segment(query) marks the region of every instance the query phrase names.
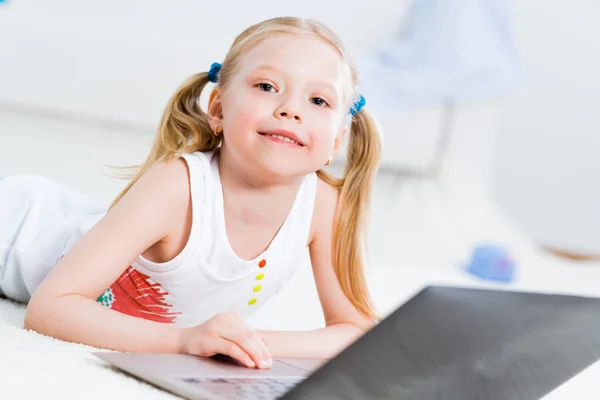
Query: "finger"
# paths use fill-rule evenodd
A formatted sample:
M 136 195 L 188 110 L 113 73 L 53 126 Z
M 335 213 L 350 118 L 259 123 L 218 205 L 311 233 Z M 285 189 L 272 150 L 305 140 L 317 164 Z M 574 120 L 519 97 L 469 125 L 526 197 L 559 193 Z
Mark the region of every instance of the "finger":
M 264 360 L 266 360 L 268 364 L 268 368 L 272 366 L 272 358 L 270 350 L 267 345 L 263 338 L 262 338 L 256 330 L 252 330 L 252 336 L 254 337 L 254 341 L 258 344 L 259 350 L 260 350 Z
M 230 331 L 227 339 L 233 341 L 253 357 L 258 367 L 267 369 L 272 367 L 272 361 L 270 351 L 258 333 L 240 316 L 234 313 L 228 313 L 226 316 L 228 324 L 227 324 Z M 254 356 L 257 352 L 260 356 L 258 357 Z
M 259 333 L 244 321 L 242 319 L 241 323 L 244 327 L 246 331 L 246 335 L 249 337 L 250 341 L 256 345 L 262 356 L 262 357 L 267 363 L 266 367 L 270 368 L 272 365 L 272 358 L 271 353 L 266 343 L 263 338 L 259 334 Z
M 221 337 L 234 343 L 250 356 L 258 368 L 271 368 L 267 360 L 270 358 L 264 358 L 261 348 L 253 336 L 251 330 L 244 329 L 240 327 L 226 330 L 221 333 Z
M 256 368 L 256 363 L 248 353 L 235 343 L 231 341 L 224 339 L 220 339 L 216 345 L 216 352 L 226 355 L 236 360 L 246 366 L 250 368 Z
M 262 358 L 266 363 L 263 368 L 271 368 L 273 363 L 271 353 L 266 343 L 256 330 L 252 329 L 249 325 L 245 325 L 247 329 L 246 334 L 249 338 L 249 340 L 257 346 L 258 350 L 261 354 Z

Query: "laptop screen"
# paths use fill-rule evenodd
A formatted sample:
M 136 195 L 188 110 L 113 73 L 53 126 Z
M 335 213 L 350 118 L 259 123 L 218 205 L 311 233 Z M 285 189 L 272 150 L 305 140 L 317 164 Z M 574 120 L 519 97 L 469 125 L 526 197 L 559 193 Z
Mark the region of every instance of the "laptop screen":
M 514 399 L 531 400 L 540 398 L 596 361 L 600 358 L 600 299 L 573 296 L 527 293 L 510 291 L 444 287 L 425 288 L 340 354 L 287 394 L 284 399 L 318 398 L 323 399 L 446 399 L 477 400 Z

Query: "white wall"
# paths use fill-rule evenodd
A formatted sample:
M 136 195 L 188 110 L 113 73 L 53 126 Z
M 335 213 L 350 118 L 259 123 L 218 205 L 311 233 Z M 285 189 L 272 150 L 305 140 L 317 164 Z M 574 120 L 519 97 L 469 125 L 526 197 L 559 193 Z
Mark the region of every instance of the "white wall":
M 109 0 L 98 2 L 24 0 L 7 3 L 0 11 L 0 54 L 6 55 L 0 65 L 0 101 L 19 103 L 109 119 L 123 120 L 142 125 L 155 125 L 168 98 L 185 78 L 198 71 L 207 71 L 213 61 L 221 61 L 233 40 L 243 29 L 263 19 L 285 15 L 316 17 L 331 26 L 354 52 L 361 52 L 373 40 L 389 35 L 397 27 L 408 0 L 377 0 L 344 4 L 331 0 L 305 0 L 301 2 L 221 0 L 217 2 L 182 0 L 176 2 L 125 0 Z
M 500 118 L 493 163 L 494 193 L 501 207 L 529 233 L 542 243 L 570 249 L 575 251 L 600 253 L 600 39 L 600 3 L 596 0 L 576 0 L 568 1 L 528 0 L 515 2 L 517 36 L 527 75 L 523 87 L 508 100 Z
M 411 0 L 377 0 L 344 4 L 331 0 L 308 0 L 300 2 L 280 2 L 273 0 L 245 1 L 229 0 L 210 3 L 187 0 L 172 3 L 159 1 L 111 0 L 95 3 L 60 0 L 50 3 L 39 0 L 26 0 L 9 3 L 0 9 L 0 37 L 9 39 L 0 41 L 0 54 L 8 55 L 0 64 L 0 105 L 33 113 L 48 112 L 73 118 L 128 126 L 149 134 L 153 132 L 168 99 L 183 80 L 194 73 L 207 70 L 213 61 L 221 61 L 235 37 L 251 24 L 270 17 L 290 15 L 315 18 L 327 24 L 340 36 L 351 52 L 358 56 L 367 52 L 372 44 L 380 42 L 396 32 Z M 409 116 L 398 123 L 405 136 L 392 135 L 387 140 L 388 146 L 384 149 L 383 162 L 389 165 L 401 164 L 406 168 L 422 168 L 432 161 L 440 115 L 439 110 L 432 109 Z M 411 137 L 407 134 L 415 124 L 427 131 Z

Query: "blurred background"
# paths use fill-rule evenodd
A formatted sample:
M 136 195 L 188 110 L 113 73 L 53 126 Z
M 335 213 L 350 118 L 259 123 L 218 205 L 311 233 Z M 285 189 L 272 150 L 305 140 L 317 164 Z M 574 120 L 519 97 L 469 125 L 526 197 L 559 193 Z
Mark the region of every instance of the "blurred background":
M 108 176 L 108 166 L 140 163 L 146 155 L 165 104 L 178 85 L 192 73 L 208 70 L 212 62 L 222 60 L 232 41 L 245 27 L 267 18 L 289 15 L 320 19 L 338 33 L 354 55 L 363 77 L 360 89 L 383 129 L 384 153 L 374 192 L 369 245 L 374 296 L 385 313 L 417 289 L 419 281 L 471 282 L 463 267 L 478 244 L 500 246 L 512 254 L 517 273 L 513 284 L 548 289 L 586 286 L 595 291 L 600 280 L 600 156 L 600 122 L 597 109 L 600 95 L 600 27 L 597 23 L 600 3 L 593 0 L 524 0 L 377 0 L 341 3 L 330 0 L 306 0 L 298 2 L 220 0 L 216 2 L 131 0 L 88 2 L 69 0 L 0 0 L 0 176 L 15 173 L 36 173 L 82 191 L 107 204 L 126 183 Z M 322 322 L 317 314 L 298 315 L 319 307 L 309 268 L 303 268 L 281 295 L 288 301 L 268 304 L 255 319 L 264 326 L 304 327 Z M 340 157 L 331 167 L 339 171 L 344 160 Z

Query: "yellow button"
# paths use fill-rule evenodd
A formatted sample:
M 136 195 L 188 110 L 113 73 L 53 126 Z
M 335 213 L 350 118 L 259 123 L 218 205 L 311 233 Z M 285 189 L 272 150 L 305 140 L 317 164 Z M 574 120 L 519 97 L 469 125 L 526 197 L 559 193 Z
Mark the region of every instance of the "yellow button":
M 256 285 L 253 289 L 253 291 L 257 293 L 258 292 L 262 289 L 262 286 L 260 285 Z
M 254 305 L 257 301 L 257 299 L 255 298 L 251 298 L 253 299 L 249 300 L 248 304 L 250 305 Z
M 261 273 L 256 276 L 256 280 L 259 281 L 263 279 L 264 278 L 264 274 L 262 273 Z

